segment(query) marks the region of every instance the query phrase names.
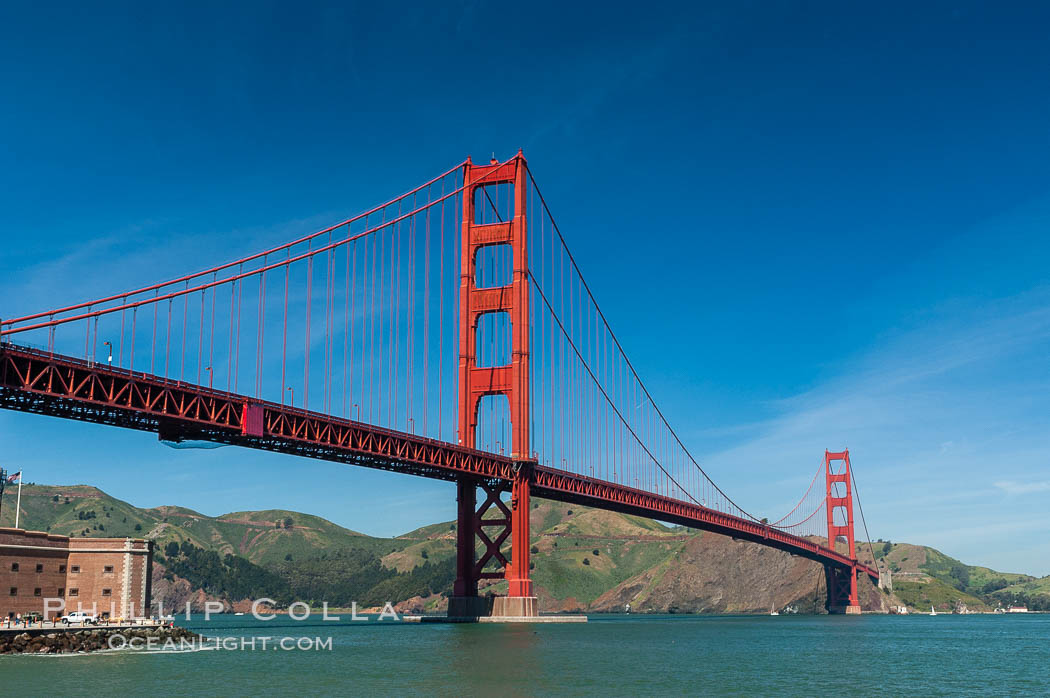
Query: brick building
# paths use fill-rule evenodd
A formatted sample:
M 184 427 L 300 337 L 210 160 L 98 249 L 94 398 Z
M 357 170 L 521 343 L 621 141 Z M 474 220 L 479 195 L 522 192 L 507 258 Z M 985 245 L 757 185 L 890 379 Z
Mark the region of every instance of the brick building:
M 0 527 L 0 617 L 12 617 L 18 614 L 45 613 L 45 599 L 61 599 L 65 601 L 66 612 L 80 610 L 94 612 L 101 617 L 128 618 L 148 616 L 150 604 L 153 542 L 141 539 L 121 538 L 80 538 L 56 535 L 43 532 Z M 47 616 L 53 617 L 59 614 L 52 609 Z

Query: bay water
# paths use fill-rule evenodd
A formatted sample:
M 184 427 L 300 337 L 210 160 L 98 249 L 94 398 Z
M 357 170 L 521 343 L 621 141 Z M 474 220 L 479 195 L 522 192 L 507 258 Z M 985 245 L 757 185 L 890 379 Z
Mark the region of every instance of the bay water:
M 197 651 L 123 650 L 76 656 L 0 656 L 0 682 L 6 695 L 111 695 L 129 694 L 193 696 L 413 694 L 458 696 L 491 693 L 515 695 L 832 695 L 1050 695 L 1050 615 L 852 616 L 713 616 L 595 615 L 585 624 L 422 624 L 383 620 L 325 622 L 317 615 L 298 623 L 283 615 L 269 621 L 230 614 L 176 622 L 224 643 L 207 643 Z

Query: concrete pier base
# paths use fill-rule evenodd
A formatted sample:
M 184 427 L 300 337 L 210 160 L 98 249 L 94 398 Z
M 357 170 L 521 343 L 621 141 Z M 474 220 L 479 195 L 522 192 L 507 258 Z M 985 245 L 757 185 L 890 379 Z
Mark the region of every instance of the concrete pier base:
M 533 596 L 527 597 L 522 597 L 498 596 L 493 599 L 493 604 L 491 617 L 517 618 L 532 617 L 538 616 L 537 598 Z
M 536 597 L 508 597 L 504 596 L 490 597 L 481 596 L 477 597 L 450 597 L 447 616 L 430 616 L 404 617 L 408 621 L 436 623 L 550 623 L 587 622 L 586 615 L 539 615 Z
M 464 618 L 477 617 L 486 617 L 492 615 L 495 596 L 466 596 L 458 597 L 454 596 L 449 598 L 448 610 L 447 613 L 448 617 Z
M 847 605 L 845 606 L 834 606 L 828 609 L 829 614 L 840 615 L 844 614 L 847 615 L 858 615 L 863 614 L 860 605 Z

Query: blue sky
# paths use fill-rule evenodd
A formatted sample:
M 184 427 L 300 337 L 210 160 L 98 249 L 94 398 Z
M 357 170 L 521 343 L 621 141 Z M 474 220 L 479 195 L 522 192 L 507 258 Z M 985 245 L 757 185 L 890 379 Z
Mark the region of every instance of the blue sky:
M 850 447 L 872 535 L 929 544 L 973 564 L 1050 575 L 1050 391 L 1050 290 L 1045 271 L 1050 260 L 1050 48 L 1045 41 L 1050 9 L 1023 5 L 947 3 L 861 7 L 832 3 L 735 3 L 645 7 L 609 4 L 360 4 L 262 3 L 168 7 L 110 3 L 102 7 L 9 4 L 0 10 L 1 138 L 0 143 L 0 316 L 8 317 L 159 280 L 250 253 L 335 222 L 440 173 L 468 155 L 509 157 L 521 146 L 595 294 L 655 397 L 708 472 L 747 510 L 786 512 L 808 483 L 825 448 Z M 448 484 L 237 449 L 173 452 L 152 436 L 5 412 L 0 418 L 3 461 L 42 483 L 91 483 L 142 507 L 176 503 L 209 513 L 276 507 L 308 511 L 369 534 L 396 534 L 454 514 L 454 489 Z

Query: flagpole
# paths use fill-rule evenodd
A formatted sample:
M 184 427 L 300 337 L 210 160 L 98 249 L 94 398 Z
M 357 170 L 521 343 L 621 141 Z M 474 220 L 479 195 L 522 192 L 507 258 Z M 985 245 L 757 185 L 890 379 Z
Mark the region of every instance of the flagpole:
M 19 473 L 19 483 L 16 502 L 15 529 L 19 528 L 20 501 L 20 498 L 22 486 L 22 481 L 21 470 Z

